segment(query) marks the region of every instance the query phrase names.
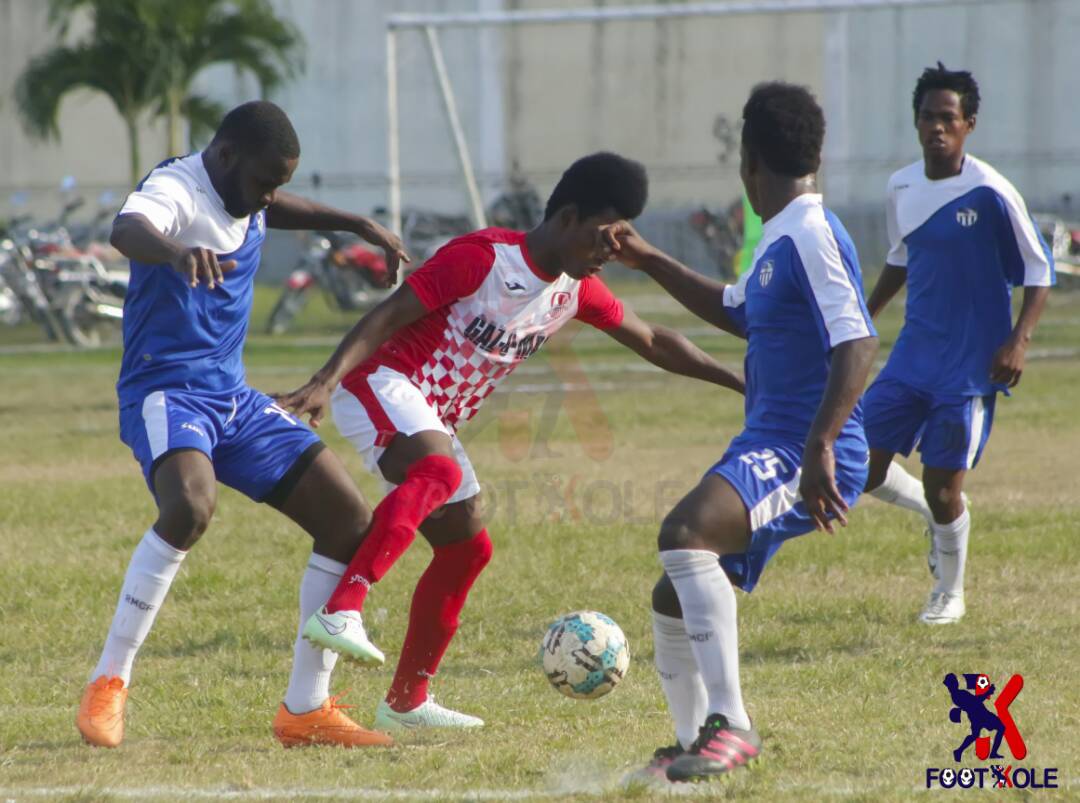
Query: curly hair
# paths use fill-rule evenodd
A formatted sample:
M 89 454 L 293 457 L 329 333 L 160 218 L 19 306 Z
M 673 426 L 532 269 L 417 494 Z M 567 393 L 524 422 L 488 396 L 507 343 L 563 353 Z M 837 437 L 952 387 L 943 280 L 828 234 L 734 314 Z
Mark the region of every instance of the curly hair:
M 935 90 L 948 90 L 958 93 L 965 119 L 969 119 L 978 113 L 980 98 L 978 84 L 969 71 L 950 71 L 939 60 L 936 67 L 927 67 L 917 81 L 913 94 L 913 110 L 917 121 L 922 101 L 926 93 Z
M 820 165 L 825 129 L 824 115 L 814 96 L 806 87 L 780 82 L 770 82 L 756 85 L 743 109 L 742 144 L 750 151 L 758 155 L 771 170 L 782 175 L 799 177 L 815 173 Z
M 638 217 L 645 207 L 648 191 L 648 181 L 645 167 L 640 163 L 610 152 L 598 152 L 577 160 L 564 172 L 547 202 L 544 219 L 551 219 L 563 206 L 574 205 L 579 219 L 586 219 L 612 208 L 621 217 L 628 220 Z

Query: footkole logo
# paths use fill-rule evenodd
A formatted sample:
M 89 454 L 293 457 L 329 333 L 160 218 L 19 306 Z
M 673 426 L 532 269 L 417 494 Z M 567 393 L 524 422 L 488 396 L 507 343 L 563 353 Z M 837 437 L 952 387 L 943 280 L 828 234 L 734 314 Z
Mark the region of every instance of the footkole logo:
M 959 766 L 927 767 L 925 778 L 926 788 L 1058 789 L 1058 769 L 1024 765 L 1017 763 L 1027 757 L 1028 751 L 1020 729 L 1010 712 L 1010 707 L 1024 687 L 1023 677 L 1016 673 L 1009 678 L 999 693 L 988 675 L 977 673 L 956 674 L 948 672 L 942 681 L 950 698 L 949 721 L 957 725 L 966 725 L 970 730 L 952 752 L 952 760 Z M 1001 753 L 1003 740 L 1011 758 Z

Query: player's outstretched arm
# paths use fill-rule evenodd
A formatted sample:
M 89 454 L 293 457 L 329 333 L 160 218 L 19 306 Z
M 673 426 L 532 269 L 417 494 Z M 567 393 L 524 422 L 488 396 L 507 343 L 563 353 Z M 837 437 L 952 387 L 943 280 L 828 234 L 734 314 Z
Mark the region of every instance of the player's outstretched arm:
M 848 507 L 836 485 L 834 444 L 865 387 L 878 345 L 878 337 L 872 336 L 843 342 L 834 348 L 831 358 L 827 385 L 805 445 L 800 483 L 800 494 L 818 529 L 833 533 L 830 513 L 845 527 Z
M 389 285 L 396 283 L 400 262 L 410 260 L 399 237 L 371 219 L 332 208 L 280 190 L 275 193 L 275 199 L 266 210 L 267 227 L 290 230 L 315 230 L 352 232 L 384 251 L 387 265 Z
M 868 311 L 873 319 L 880 312 L 906 283 L 907 273 L 906 268 L 886 264 L 881 273 L 867 302 Z
M 991 381 L 997 384 L 1003 384 L 1010 388 L 1016 386 L 1019 382 L 1025 365 L 1026 351 L 1043 310 L 1050 291 L 1049 286 L 1025 286 L 1021 311 L 1010 336 L 994 355 L 991 370 Z
M 745 383 L 742 377 L 726 368 L 680 333 L 665 327 L 643 321 L 631 310 L 625 309 L 621 323 L 615 327 L 604 331 L 621 344 L 626 346 L 653 364 L 669 372 L 710 382 L 745 394 Z
M 696 272 L 651 245 L 627 222 L 621 221 L 608 227 L 605 232 L 616 259 L 628 267 L 644 272 L 657 282 L 674 298 L 696 316 L 715 326 L 745 339 L 745 333 L 725 311 L 723 298 L 725 285 Z
M 317 427 L 325 414 L 331 392 L 347 373 L 373 355 L 380 345 L 402 328 L 418 320 L 428 313 L 410 285 L 404 284 L 363 317 L 344 338 L 324 366 L 316 372 L 305 385 L 291 392 L 276 397 L 280 404 L 298 416 L 309 414 L 312 427 Z
M 236 260 L 228 260 L 219 264 L 216 254 L 209 248 L 189 248 L 162 233 L 141 213 L 124 213 L 115 218 L 109 242 L 127 258 L 146 265 L 168 265 L 184 276 L 192 289 L 204 281 L 211 290 L 224 279 L 224 274 L 236 267 Z

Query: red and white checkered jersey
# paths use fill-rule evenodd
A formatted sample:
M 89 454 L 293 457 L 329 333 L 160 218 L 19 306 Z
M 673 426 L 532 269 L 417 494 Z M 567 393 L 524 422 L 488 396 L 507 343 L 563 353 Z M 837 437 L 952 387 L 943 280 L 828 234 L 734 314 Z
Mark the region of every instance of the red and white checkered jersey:
M 350 372 L 342 383 L 347 390 L 361 393 L 369 375 L 384 365 L 405 375 L 422 393 L 451 432 L 472 417 L 501 380 L 574 317 L 602 330 L 617 327 L 623 320 L 623 306 L 597 276 L 576 280 L 564 274 L 552 278 L 530 259 L 523 232 L 492 228 L 454 239 L 405 280 L 430 313 L 388 339 L 370 359 Z

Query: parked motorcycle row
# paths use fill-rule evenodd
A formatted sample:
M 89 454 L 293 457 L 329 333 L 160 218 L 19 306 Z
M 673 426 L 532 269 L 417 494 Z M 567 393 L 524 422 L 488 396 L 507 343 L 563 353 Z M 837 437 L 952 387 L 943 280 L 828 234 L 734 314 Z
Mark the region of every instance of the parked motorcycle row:
M 58 218 L 47 224 L 36 223 L 29 216 L 20 215 L 0 224 L 0 323 L 12 326 L 28 322 L 38 325 L 50 341 L 64 341 L 79 347 L 90 347 L 119 341 L 124 299 L 127 290 L 129 273 L 126 262 L 107 242 L 109 224 L 115 212 L 106 202 L 88 223 L 71 224 L 71 215 L 85 204 L 84 198 L 76 198 L 65 203 Z
M 387 285 L 387 268 L 383 256 L 373 251 L 357 238 L 348 238 L 338 233 L 314 232 L 309 238 L 296 266 L 288 276 L 266 324 L 266 333 L 276 335 L 284 334 L 305 305 L 312 291 L 317 289 L 322 292 L 328 307 L 345 312 L 363 311 L 375 305 L 392 290 Z M 470 232 L 474 227 L 467 216 L 448 215 L 415 208 L 405 208 L 402 215 L 402 238 L 414 266 L 422 264 L 450 239 Z M 511 177 L 509 190 L 496 198 L 487 212 L 489 225 L 520 230 L 530 229 L 542 219 L 543 207 L 538 194 L 525 180 Z M 375 209 L 375 218 L 385 217 L 385 210 Z

